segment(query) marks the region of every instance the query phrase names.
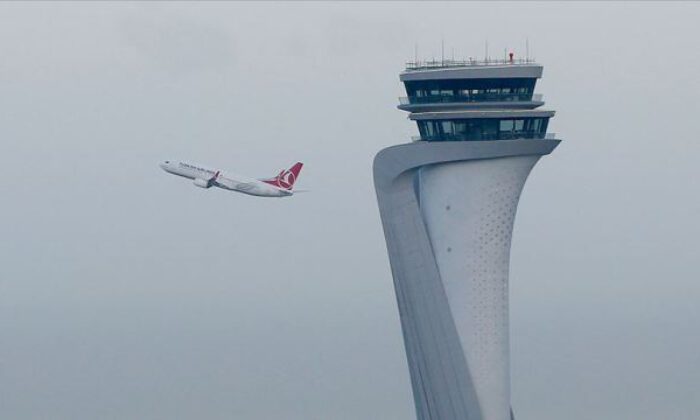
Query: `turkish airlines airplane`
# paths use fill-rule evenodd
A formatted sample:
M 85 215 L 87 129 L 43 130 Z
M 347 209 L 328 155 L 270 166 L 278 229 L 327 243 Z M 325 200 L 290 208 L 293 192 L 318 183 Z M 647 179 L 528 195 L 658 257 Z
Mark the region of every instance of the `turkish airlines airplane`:
M 170 161 L 166 160 L 160 164 L 161 168 L 169 173 L 194 180 L 194 185 L 203 188 L 217 187 L 250 195 L 265 197 L 285 197 L 294 195 L 293 186 L 298 177 L 303 165 L 300 161 L 296 163 L 290 168 L 282 171 L 275 177 L 267 179 L 255 179 L 211 169 L 194 164 L 178 161 Z

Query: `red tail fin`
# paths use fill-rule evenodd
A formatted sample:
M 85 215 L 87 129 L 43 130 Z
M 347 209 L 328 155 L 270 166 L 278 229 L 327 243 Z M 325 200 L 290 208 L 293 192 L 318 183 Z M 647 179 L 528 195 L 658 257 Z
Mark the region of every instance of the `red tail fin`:
M 298 178 L 302 168 L 303 163 L 297 162 L 291 168 L 282 171 L 274 178 L 263 181 L 267 183 L 283 189 L 291 190 L 294 184 Z

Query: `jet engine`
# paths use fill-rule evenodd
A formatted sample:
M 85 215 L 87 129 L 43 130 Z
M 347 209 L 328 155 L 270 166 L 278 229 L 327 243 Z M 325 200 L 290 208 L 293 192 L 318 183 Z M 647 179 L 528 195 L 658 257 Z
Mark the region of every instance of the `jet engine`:
M 193 182 L 195 186 L 202 188 L 209 188 L 213 185 L 212 184 L 211 180 L 196 178 Z

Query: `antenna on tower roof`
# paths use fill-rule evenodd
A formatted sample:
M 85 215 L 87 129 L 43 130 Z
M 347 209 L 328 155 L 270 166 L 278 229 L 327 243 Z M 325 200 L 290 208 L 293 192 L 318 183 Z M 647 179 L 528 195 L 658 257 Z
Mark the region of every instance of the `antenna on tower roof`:
M 529 62 L 530 57 L 529 52 L 529 40 L 526 36 L 526 43 L 525 41 L 526 47 L 526 62 Z
M 443 66 L 444 64 L 445 59 L 444 52 L 444 35 L 441 39 L 441 60 Z

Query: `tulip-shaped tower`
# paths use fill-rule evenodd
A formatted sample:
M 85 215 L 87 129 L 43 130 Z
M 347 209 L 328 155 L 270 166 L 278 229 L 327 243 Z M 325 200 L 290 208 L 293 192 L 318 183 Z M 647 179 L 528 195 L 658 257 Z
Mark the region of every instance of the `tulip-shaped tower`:
M 512 59 L 499 62 L 410 62 L 400 76 L 409 96 L 401 99 L 400 109 L 410 112 L 409 118 L 417 122 L 420 136 L 410 143 L 389 147 L 379 152 L 374 160 L 374 180 L 394 281 L 418 420 L 510 420 L 513 416 L 510 403 L 509 308 L 508 282 L 511 235 L 519 196 L 529 173 L 541 156 L 550 153 L 560 142 L 546 132 L 549 119 L 555 112 L 537 109 L 543 105 L 540 96 L 533 94 L 536 81 L 542 75 L 542 67 L 528 60 L 516 61 Z

